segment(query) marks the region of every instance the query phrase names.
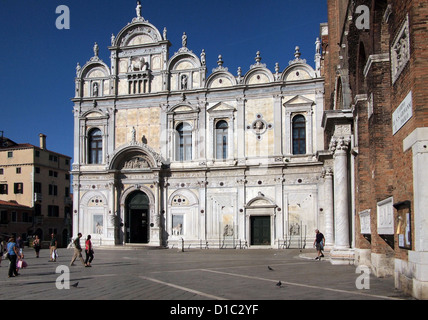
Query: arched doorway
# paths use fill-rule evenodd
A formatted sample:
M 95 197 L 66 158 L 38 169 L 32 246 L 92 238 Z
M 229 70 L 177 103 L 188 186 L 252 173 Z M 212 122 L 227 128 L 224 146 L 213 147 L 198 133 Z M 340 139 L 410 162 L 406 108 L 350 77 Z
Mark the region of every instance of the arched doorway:
M 149 204 L 150 202 L 148 196 L 144 192 L 140 191 L 133 192 L 127 197 L 125 205 L 125 228 L 126 233 L 125 242 L 128 243 L 149 243 Z

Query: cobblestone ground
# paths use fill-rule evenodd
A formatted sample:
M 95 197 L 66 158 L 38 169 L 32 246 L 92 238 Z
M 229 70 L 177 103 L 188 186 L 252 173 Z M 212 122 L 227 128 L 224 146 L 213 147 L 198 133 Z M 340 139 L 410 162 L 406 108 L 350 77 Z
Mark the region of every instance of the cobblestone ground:
M 275 250 L 271 249 L 259 250 L 254 249 L 242 250 L 225 249 L 221 250 L 189 250 L 182 252 L 175 249 L 107 249 L 95 248 L 95 257 L 91 268 L 84 268 L 78 259 L 73 267 L 69 265 L 73 253 L 73 249 L 58 249 L 59 255 L 57 262 L 48 262 L 49 250 L 42 250 L 38 259 L 30 248 L 25 248 L 25 257 L 28 267 L 20 271 L 20 276 L 13 278 L 7 278 L 8 261 L 2 261 L 0 269 L 0 299 L 17 300 L 169 300 L 193 301 L 200 300 L 231 300 L 235 301 L 272 300 L 392 300 L 410 299 L 394 289 L 393 277 L 383 278 L 367 276 L 364 283 L 368 289 L 358 289 L 358 285 L 365 273 L 356 273 L 356 266 L 336 266 L 329 263 L 327 258 L 320 261 L 314 260 L 314 250 Z M 77 287 L 67 286 L 78 283 Z M 281 280 L 281 286 L 277 285 Z

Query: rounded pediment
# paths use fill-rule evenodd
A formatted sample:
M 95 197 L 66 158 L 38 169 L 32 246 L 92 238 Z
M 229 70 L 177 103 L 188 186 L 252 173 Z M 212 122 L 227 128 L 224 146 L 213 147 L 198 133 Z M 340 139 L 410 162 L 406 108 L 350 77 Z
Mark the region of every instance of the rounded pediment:
M 233 86 L 237 84 L 237 82 L 235 78 L 232 74 L 227 71 L 217 71 L 210 75 L 207 80 L 206 83 L 207 88 L 219 88 Z
M 87 79 L 91 78 L 92 79 L 106 78 L 110 76 L 110 70 L 108 66 L 103 62 L 100 60 L 96 61 L 90 61 L 85 64 L 79 71 L 78 69 L 77 76 L 78 78 Z
M 131 144 L 123 146 L 117 150 L 115 152 L 111 158 L 110 165 L 110 170 L 115 170 L 144 171 L 156 169 L 160 169 L 164 161 L 159 154 L 155 152 L 152 148 L 142 143 L 131 143 Z
M 162 36 L 158 29 L 151 24 L 146 21 L 138 21 L 128 25 L 121 30 L 117 36 L 112 42 L 113 46 L 121 47 L 138 46 L 150 44 L 157 43 L 163 40 Z
M 179 71 L 197 69 L 201 67 L 201 63 L 198 57 L 192 52 L 186 48 L 183 48 L 171 58 L 168 63 L 168 70 L 173 71 Z
M 289 67 L 285 69 L 282 75 L 282 79 L 285 81 L 295 81 L 310 80 L 316 78 L 315 70 L 310 66 L 305 63 L 296 63 L 289 66 Z

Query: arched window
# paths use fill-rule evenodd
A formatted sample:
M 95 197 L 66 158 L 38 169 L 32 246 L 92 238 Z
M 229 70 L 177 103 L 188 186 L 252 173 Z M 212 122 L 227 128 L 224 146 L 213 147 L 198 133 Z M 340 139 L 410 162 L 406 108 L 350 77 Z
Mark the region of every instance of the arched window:
M 218 122 L 217 121 L 216 128 L 216 159 L 227 159 L 228 154 L 227 150 L 228 146 L 228 125 L 226 121 L 222 120 Z
M 102 163 L 102 135 L 101 130 L 97 129 L 93 129 L 89 132 L 88 139 L 88 163 L 91 164 L 98 164 Z
M 177 130 L 179 137 L 177 155 L 177 160 L 182 161 L 187 161 L 192 160 L 192 129 L 191 127 L 188 123 L 184 122 L 182 123 L 181 123 L 177 126 Z
M 297 155 L 302 154 L 306 154 L 306 122 L 305 117 L 301 115 L 298 115 L 293 118 L 292 123 L 292 128 L 293 150 L 293 154 Z

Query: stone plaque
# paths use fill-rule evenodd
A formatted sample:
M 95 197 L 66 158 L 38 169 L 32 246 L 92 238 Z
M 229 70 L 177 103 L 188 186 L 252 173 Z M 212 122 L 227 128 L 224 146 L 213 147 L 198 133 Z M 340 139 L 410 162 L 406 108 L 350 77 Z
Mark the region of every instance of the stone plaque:
M 393 203 L 393 198 L 391 197 L 377 203 L 377 231 L 379 235 L 394 235 L 394 226 Z
M 361 234 L 371 234 L 370 217 L 370 209 L 369 209 L 359 212 L 360 222 L 360 226 Z

